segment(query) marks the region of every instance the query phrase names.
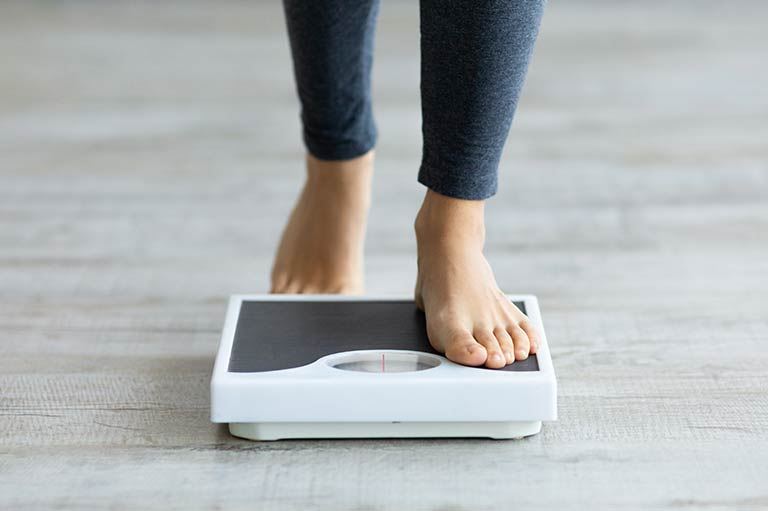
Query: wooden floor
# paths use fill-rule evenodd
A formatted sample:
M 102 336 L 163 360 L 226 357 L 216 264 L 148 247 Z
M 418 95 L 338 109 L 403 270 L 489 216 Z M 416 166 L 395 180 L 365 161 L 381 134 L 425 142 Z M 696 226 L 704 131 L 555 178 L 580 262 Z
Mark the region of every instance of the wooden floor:
M 768 71 L 767 3 L 760 1 L 551 2 L 518 115 L 503 159 L 501 192 L 489 205 L 488 255 L 506 292 L 538 294 L 559 380 L 560 420 L 526 441 L 442 440 L 245 442 L 208 421 L 208 382 L 228 294 L 266 291 L 272 251 L 302 176 L 297 102 L 279 2 L 210 1 L 118 2 L 5 0 L 0 13 L 0 509 L 211 509 L 286 510 L 697 509 L 768 509 Z M 414 181 L 420 155 L 418 3 L 383 0 L 374 77 L 380 137 L 375 195 L 367 249 L 367 280 L 370 293 L 410 293 L 415 269 L 411 222 L 424 189 Z

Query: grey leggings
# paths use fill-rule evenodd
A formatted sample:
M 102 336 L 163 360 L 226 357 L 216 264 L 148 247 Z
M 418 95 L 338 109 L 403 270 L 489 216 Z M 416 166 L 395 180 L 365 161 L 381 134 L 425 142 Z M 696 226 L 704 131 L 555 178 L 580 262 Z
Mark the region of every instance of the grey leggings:
M 540 23 L 544 0 L 420 0 L 421 58 L 421 86 L 423 151 L 417 180 L 439 194 L 463 199 L 486 199 L 497 191 L 499 161 L 517 104 Z M 300 100 L 304 142 L 309 153 L 322 160 L 343 160 L 362 155 L 374 147 L 378 133 L 372 110 L 370 84 L 374 34 L 379 0 L 284 0 L 284 4 L 298 94 Z

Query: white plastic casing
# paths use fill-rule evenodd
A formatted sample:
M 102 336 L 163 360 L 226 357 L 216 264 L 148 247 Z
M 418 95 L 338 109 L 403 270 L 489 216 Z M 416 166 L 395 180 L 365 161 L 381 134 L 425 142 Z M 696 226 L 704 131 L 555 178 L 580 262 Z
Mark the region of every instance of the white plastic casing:
M 336 295 L 233 295 L 230 300 L 211 382 L 211 421 L 219 423 L 367 423 L 515 422 L 552 421 L 557 419 L 557 395 L 555 375 L 536 297 L 532 295 L 509 295 L 510 300 L 524 302 L 527 315 L 540 332 L 537 356 L 539 371 L 505 371 L 466 367 L 452 362 L 439 355 L 425 354 L 440 361 L 436 367 L 420 371 L 388 373 L 373 373 L 342 370 L 332 367 L 344 354 L 331 354 L 303 367 L 264 372 L 248 373 L 229 372 L 228 367 L 239 313 L 243 301 L 359 301 L 406 300 L 402 297 L 347 297 Z M 394 350 L 366 350 L 385 354 Z

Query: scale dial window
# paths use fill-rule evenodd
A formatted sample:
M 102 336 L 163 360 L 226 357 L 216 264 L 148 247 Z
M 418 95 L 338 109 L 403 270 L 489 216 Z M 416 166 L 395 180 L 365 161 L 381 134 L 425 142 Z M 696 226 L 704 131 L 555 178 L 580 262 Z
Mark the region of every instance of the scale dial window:
M 370 352 L 368 353 L 352 354 L 341 357 L 330 364 L 335 369 L 350 371 L 372 373 L 398 373 L 422 371 L 437 367 L 441 363 L 439 359 L 425 354 L 412 353 Z

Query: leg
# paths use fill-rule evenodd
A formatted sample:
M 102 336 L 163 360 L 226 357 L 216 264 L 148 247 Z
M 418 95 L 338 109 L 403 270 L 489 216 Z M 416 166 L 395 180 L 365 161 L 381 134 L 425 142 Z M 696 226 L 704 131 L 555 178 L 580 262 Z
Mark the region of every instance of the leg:
M 272 273 L 272 293 L 362 293 L 362 251 L 373 167 L 373 148 L 378 137 L 371 106 L 370 81 L 375 21 L 378 10 L 378 0 L 351 1 L 347 0 L 283 0 L 293 61 L 296 86 L 301 105 L 301 116 L 306 156 L 307 180 L 281 239 Z
M 497 368 L 525 358 L 536 350 L 536 333 L 525 316 L 504 296 L 483 254 L 484 235 L 484 200 L 496 193 L 498 165 L 524 80 L 540 22 L 543 0 L 421 0 L 422 64 L 423 157 L 418 180 L 429 188 L 415 224 L 418 244 L 418 275 L 415 293 L 417 304 L 425 310 L 430 341 L 434 347 L 456 362 Z

